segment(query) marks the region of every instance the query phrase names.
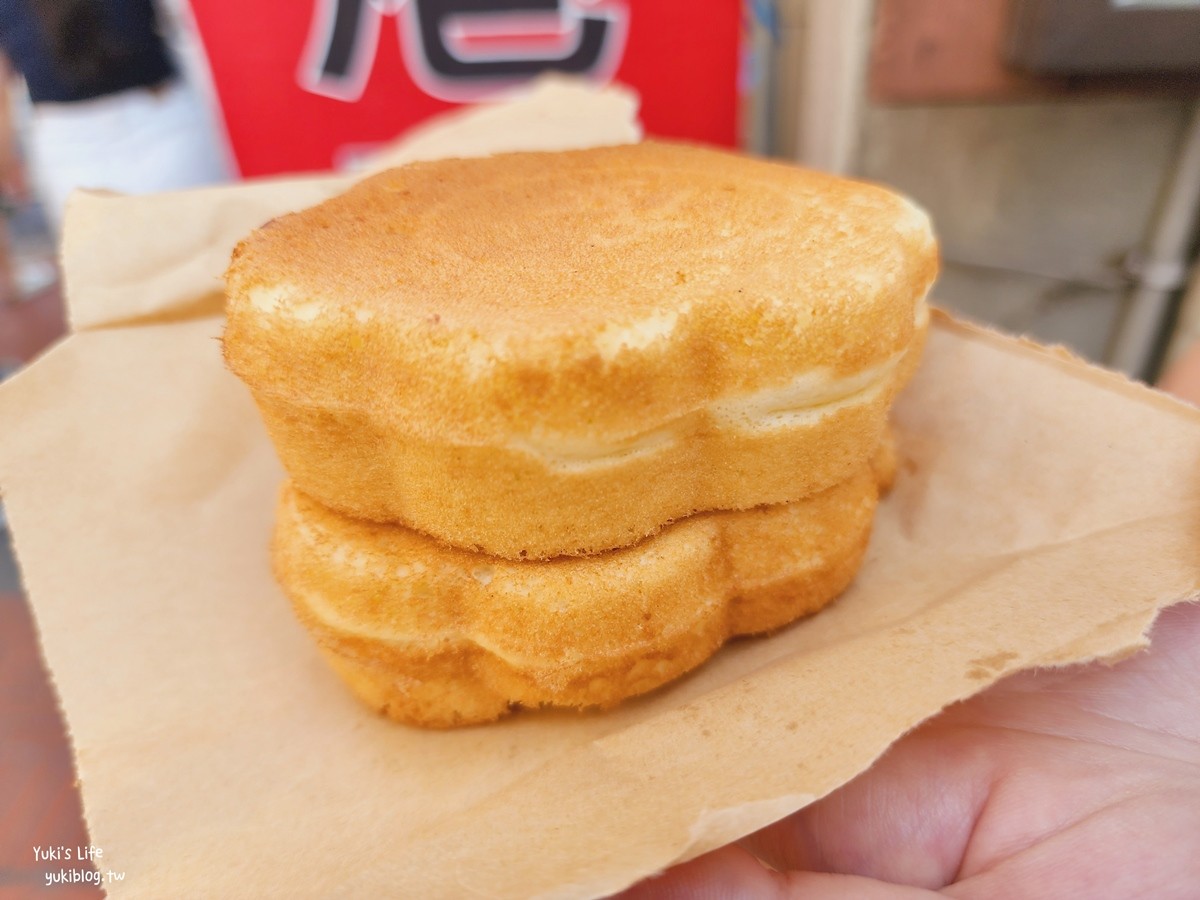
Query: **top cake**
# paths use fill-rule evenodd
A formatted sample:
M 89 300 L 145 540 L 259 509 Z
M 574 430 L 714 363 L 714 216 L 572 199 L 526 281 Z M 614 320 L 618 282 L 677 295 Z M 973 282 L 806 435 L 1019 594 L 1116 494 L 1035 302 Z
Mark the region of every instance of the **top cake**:
M 937 252 L 926 215 L 909 201 L 880 187 L 744 156 L 683 145 L 651 143 L 557 153 L 521 153 L 408 165 L 370 178 L 324 204 L 270 221 L 237 246 L 227 276 L 226 361 L 251 389 L 286 469 L 300 490 L 333 509 L 357 518 L 401 523 L 454 546 L 516 559 L 588 554 L 628 545 L 691 513 L 794 501 L 843 481 L 872 458 L 883 436 L 888 405 L 915 368 L 928 318 L 925 297 L 937 270 Z

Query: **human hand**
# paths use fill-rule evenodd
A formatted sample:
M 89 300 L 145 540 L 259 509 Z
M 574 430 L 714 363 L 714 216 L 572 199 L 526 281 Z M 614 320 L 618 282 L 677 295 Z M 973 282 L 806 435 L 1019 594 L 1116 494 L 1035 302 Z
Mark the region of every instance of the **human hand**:
M 639 884 L 623 897 L 701 900 L 721 898 L 843 898 L 893 900 L 938 896 L 961 898 L 1197 898 L 1200 889 L 1200 603 L 1166 609 L 1154 628 L 1152 649 L 1112 667 L 1097 664 L 1019 674 L 946 711 L 895 744 L 875 766 L 830 796 L 734 845 L 729 845 Z
M 871 769 L 822 800 L 734 845 L 724 847 L 635 886 L 623 897 L 701 900 L 772 898 L 903 900 L 937 896 L 960 898 L 1157 898 L 1200 898 L 1200 603 L 1166 609 L 1153 629 L 1151 649 L 1112 667 L 1096 664 L 1018 674 L 939 715 L 896 743 Z M 1200 404 L 1200 343 L 1164 378 L 1164 386 L 1186 400 Z

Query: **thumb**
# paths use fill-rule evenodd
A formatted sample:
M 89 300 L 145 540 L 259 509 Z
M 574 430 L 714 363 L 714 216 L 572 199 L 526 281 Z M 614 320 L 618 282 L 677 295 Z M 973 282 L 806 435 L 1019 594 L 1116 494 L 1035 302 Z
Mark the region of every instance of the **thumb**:
M 739 846 L 732 844 L 723 847 L 676 866 L 659 875 L 650 877 L 618 895 L 619 900 L 744 900 L 755 900 L 778 897 L 779 893 L 774 873 L 767 869 L 750 853 Z
M 662 874 L 645 880 L 616 896 L 621 900 L 827 900 L 926 900 L 942 896 L 935 892 L 919 888 L 894 885 L 866 877 L 803 872 L 780 872 L 767 868 L 745 849 L 736 845 L 729 845 L 674 867 Z
M 896 885 L 861 876 L 802 872 L 774 873 L 783 886 L 774 897 L 789 900 L 860 900 L 927 900 L 944 897 L 939 892 L 916 887 Z

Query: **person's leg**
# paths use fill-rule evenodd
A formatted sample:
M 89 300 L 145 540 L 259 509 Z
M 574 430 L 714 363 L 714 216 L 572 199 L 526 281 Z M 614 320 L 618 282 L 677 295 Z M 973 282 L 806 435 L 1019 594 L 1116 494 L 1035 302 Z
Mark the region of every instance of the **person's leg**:
M 31 154 L 39 198 L 55 231 L 59 231 L 68 195 L 77 188 L 102 189 L 134 194 L 196 187 L 229 180 L 231 174 L 212 120 L 194 92 L 179 83 L 156 89 L 138 89 L 78 103 L 36 105 L 31 116 Z
M 129 97 L 122 107 L 123 139 L 129 151 L 124 158 L 129 164 L 112 173 L 113 189 L 131 193 L 143 193 L 203 186 L 230 180 L 231 174 L 212 116 L 196 93 L 185 84 L 176 82 L 153 91 L 140 91 Z

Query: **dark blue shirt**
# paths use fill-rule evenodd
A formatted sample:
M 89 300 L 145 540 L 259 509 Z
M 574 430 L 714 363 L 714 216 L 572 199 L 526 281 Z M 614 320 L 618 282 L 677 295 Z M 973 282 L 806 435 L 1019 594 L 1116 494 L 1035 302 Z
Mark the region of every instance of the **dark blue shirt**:
M 120 65 L 111 65 L 82 81 L 75 79 L 56 62 L 48 37 L 37 15 L 36 0 L 0 0 L 0 48 L 16 71 L 23 75 L 33 102 L 73 102 L 112 94 L 134 88 L 158 85 L 175 75 L 175 67 L 159 31 L 152 0 L 88 0 L 103 17 L 104 24 L 121 46 Z

